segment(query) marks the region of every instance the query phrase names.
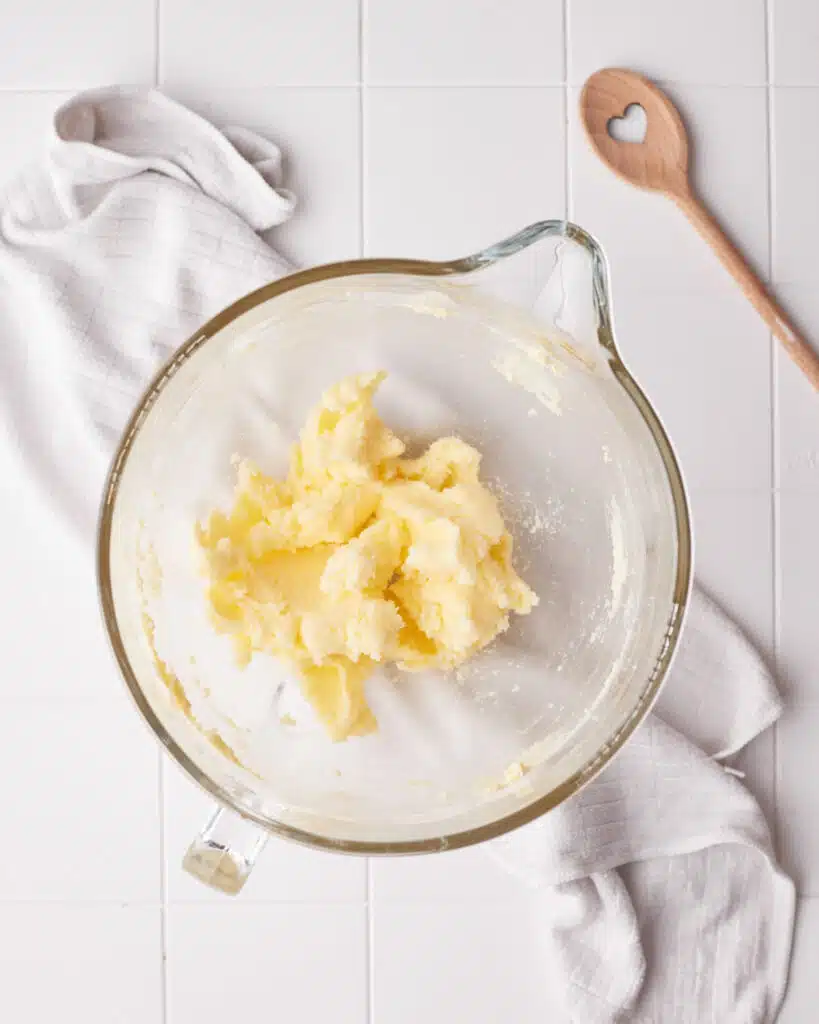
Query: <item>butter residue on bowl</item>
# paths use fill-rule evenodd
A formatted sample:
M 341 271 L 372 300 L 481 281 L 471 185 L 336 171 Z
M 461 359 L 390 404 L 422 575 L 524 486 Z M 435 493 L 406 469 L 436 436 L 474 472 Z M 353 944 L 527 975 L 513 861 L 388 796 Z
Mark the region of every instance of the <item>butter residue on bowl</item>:
M 285 661 L 297 674 L 306 697 L 334 741 L 374 731 L 377 723 L 366 701 L 364 683 L 377 664 L 393 663 L 407 672 L 454 669 L 508 628 L 510 611 L 527 615 L 539 599 L 512 568 L 512 541 L 494 497 L 479 479 L 481 453 L 455 436 L 437 440 L 418 458 L 405 458 L 406 445 L 380 420 L 372 401 L 385 372 L 349 376 L 325 392 L 292 448 L 288 475 L 283 481 L 270 478 L 248 460 L 239 460 L 233 505 L 228 513 L 215 509 L 195 531 L 204 556 L 210 617 L 217 631 L 231 635 L 240 664 L 247 664 L 256 652 L 267 652 Z

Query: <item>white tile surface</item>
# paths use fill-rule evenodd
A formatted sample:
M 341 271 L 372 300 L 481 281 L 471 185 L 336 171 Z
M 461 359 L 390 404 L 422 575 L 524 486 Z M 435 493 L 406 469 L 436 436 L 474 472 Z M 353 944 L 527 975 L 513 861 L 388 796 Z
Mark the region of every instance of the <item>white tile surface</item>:
M 374 919 L 374 970 L 373 1019 L 380 1024 L 415 1024 L 419 1021 L 468 1021 L 472 1024 L 496 1024 L 500 1021 L 514 1021 L 518 1024 L 538 1024 L 555 1018 L 548 984 L 544 984 L 540 958 L 536 896 L 525 910 L 517 905 L 480 903 L 459 904 L 376 905 Z
M 0 777 L 5 780 L 2 803 L 4 836 L 9 839 L 0 846 L 0 900 L 158 902 L 159 894 L 158 749 L 126 700 L 79 700 L 67 694 L 60 698 L 6 698 L 0 723 Z
M 528 903 L 531 897 L 530 891 L 501 867 L 480 847 L 471 847 L 463 850 L 452 851 L 443 856 L 422 856 L 375 859 L 371 861 L 372 893 L 376 904 L 426 904 L 487 902 L 500 903 L 518 902 Z
M 4 184 L 22 166 L 39 157 L 46 151 L 53 112 L 73 94 L 69 91 L 63 92 L 9 92 L 4 94 L 0 103 L 0 136 L 3 140 L 2 149 L 3 165 L 0 169 L 0 185 Z
M 773 112 L 774 172 L 772 181 L 774 222 L 773 247 L 773 275 L 777 282 L 810 283 L 815 272 L 816 260 L 816 239 L 819 228 L 819 191 L 814 187 L 819 175 L 819 140 L 815 132 L 805 129 L 819 118 L 819 90 L 796 88 L 775 90 L 773 94 Z
M 819 957 L 819 899 L 807 899 L 802 902 L 797 916 L 795 954 L 791 969 L 791 981 L 781 1013 L 776 1024 L 806 1024 L 815 1019 L 817 1003 L 819 999 L 819 978 L 816 971 L 816 964 Z
M 819 637 L 816 626 L 816 582 L 819 577 L 819 547 L 811 540 L 819 512 L 819 494 L 817 490 L 783 489 L 779 496 L 781 600 L 780 647 L 780 678 L 792 704 L 778 730 L 778 786 L 777 790 L 778 822 L 781 849 L 786 862 L 796 873 L 802 892 L 819 896 L 819 798 L 811 780 L 819 770 Z
M 779 496 L 781 620 L 780 667 L 782 681 L 789 693 L 803 702 L 819 702 L 819 631 L 817 624 L 816 588 L 819 577 L 819 547 L 812 538 L 819 518 L 819 493 L 815 490 L 783 490 Z
M 4 632 L 3 642 L 5 669 L 0 676 L 0 697 L 49 697 L 124 696 L 125 689 L 108 644 L 101 622 L 95 579 L 84 550 L 66 543 L 65 537 L 55 526 L 54 520 L 19 485 L 12 470 L 0 475 L 0 557 L 7 579 L 15 581 L 13 587 L 0 587 L 0 620 L 15 625 Z M 48 581 L 48 600 L 44 600 L 44 580 Z
M 339 1024 L 359 1024 L 367 1019 L 366 918 L 364 908 L 322 905 L 265 907 L 247 902 L 224 906 L 174 906 L 167 916 L 168 1024 L 217 1024 L 240 1019 L 285 1020 Z
M 360 206 L 361 172 L 360 132 L 360 97 L 356 88 L 288 87 L 268 89 L 205 89 L 201 87 L 171 90 L 172 95 L 219 125 L 241 125 L 255 130 L 277 143 L 283 151 L 285 185 L 298 196 L 298 207 L 292 219 L 271 233 L 273 244 L 296 265 L 309 265 L 353 258 L 359 255 L 361 227 Z
M 366 862 L 363 858 L 324 854 L 283 840 L 270 839 L 243 891 L 243 898 L 250 902 L 334 903 L 364 903 L 367 895 Z M 209 902 L 230 903 L 230 899 L 198 883 L 180 868 L 182 859 L 191 841 L 213 812 L 213 802 L 175 766 L 168 764 L 165 769 L 165 835 L 167 894 L 171 902 Z
M 766 82 L 764 0 L 687 0 L 686 4 L 671 0 L 615 0 L 568 0 L 569 18 L 569 80 L 574 84 L 582 83 L 595 70 L 606 66 L 629 67 L 663 81 L 726 85 L 758 85 Z
M 365 197 L 364 228 L 365 250 L 368 255 L 399 255 L 437 258 L 458 256 L 491 243 L 535 220 L 562 216 L 565 208 L 563 162 L 559 157 L 564 145 L 563 91 L 549 88 L 401 89 L 373 89 L 365 97 Z
M 570 182 L 571 216 L 595 235 L 604 246 L 610 259 L 615 287 L 623 280 L 668 287 L 718 287 L 728 291 L 736 288 L 732 280 L 675 205 L 664 196 L 634 188 L 607 170 L 589 146 L 579 118 L 579 88 L 569 91 Z M 767 94 L 765 88 L 733 88 L 706 86 L 675 85 L 667 89 L 686 120 L 691 140 L 691 174 L 695 189 L 741 247 L 759 272 L 767 277 L 769 258 L 767 128 Z
M 3 928 L 0 938 L 0 1018 L 16 1024 L 43 1024 L 54 1021 L 75 1021 L 90 1024 L 153 1024 L 162 1020 L 160 918 L 158 908 L 53 904 L 6 904 L 2 911 Z
M 819 770 L 819 747 L 816 740 L 819 735 L 819 701 L 803 702 L 795 699 L 778 726 L 778 829 L 781 853 L 784 863 L 793 874 L 800 892 L 805 895 L 819 896 L 819 789 L 812 782 Z
M 770 492 L 765 489 L 749 490 L 700 489 L 693 488 L 690 497 L 695 539 L 695 555 L 698 580 L 755 642 L 764 655 L 772 656 L 774 643 L 773 574 L 773 505 Z
M 693 488 L 769 489 L 771 472 L 769 336 L 766 327 L 736 288 L 713 286 L 706 291 L 644 289 L 625 281 L 614 294 L 614 312 L 617 337 L 623 356 L 658 409 L 677 448 L 688 483 Z
M 49 0 L 32 0 L 25 4 L 4 7 L 1 12 L 3 31 L 3 59 L 0 63 L 0 89 L 71 90 L 109 84 L 114 81 L 126 84 L 150 84 L 154 81 L 155 63 L 155 6 L 143 0 L 120 0 L 116 4 L 103 0 L 76 0 L 70 4 L 59 4 Z
M 772 665 L 774 660 L 774 636 L 775 628 L 773 579 L 773 504 L 770 492 L 766 489 L 748 490 L 694 489 L 690 495 L 692 515 L 694 526 L 696 575 L 699 582 L 738 624 Z M 731 760 L 732 766 L 746 775 L 745 783 L 769 815 L 769 820 L 775 821 L 775 779 L 776 771 L 774 730 L 769 730 Z
M 239 88 L 291 84 L 353 84 L 359 79 L 359 8 L 357 0 L 300 0 L 296 3 L 272 4 L 263 0 L 234 0 L 230 4 L 217 0 L 163 0 L 160 6 L 159 58 L 160 82 L 172 86 L 199 86 L 203 83 Z
M 819 5 L 803 0 L 770 0 L 773 53 L 772 80 L 778 86 L 790 86 L 819 85 L 819 70 L 817 66 L 816 55 L 819 48 Z
M 786 489 L 819 491 L 819 406 L 814 389 L 783 352 L 777 354 L 779 433 L 778 441 L 779 459 L 779 485 Z M 819 333 L 819 273 L 814 282 L 778 286 L 778 294 L 791 317 L 808 339 L 817 339 Z
M 378 0 L 367 5 L 365 19 L 365 82 L 374 85 L 454 85 L 473 84 L 528 85 L 561 84 L 564 77 L 563 0 L 507 0 L 503 5 L 472 0 L 447 0 L 443 4 L 435 0 Z

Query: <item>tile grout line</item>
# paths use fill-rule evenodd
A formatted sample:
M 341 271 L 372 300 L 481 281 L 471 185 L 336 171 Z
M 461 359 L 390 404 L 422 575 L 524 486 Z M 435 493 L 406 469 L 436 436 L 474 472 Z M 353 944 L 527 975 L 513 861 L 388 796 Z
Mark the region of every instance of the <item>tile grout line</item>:
M 413 82 L 373 84 L 367 87 L 375 90 L 444 91 L 537 91 L 579 88 L 582 83 L 565 80 L 536 82 L 495 82 L 467 81 L 454 83 L 450 81 L 421 83 Z M 310 81 L 294 79 L 247 86 L 229 86 L 219 82 L 219 87 L 232 93 L 246 93 L 295 90 L 318 91 L 358 89 L 362 83 L 355 81 Z M 0 97 L 8 95 L 37 95 L 70 93 L 99 87 L 99 83 L 89 79 L 41 86 L 14 86 L 0 85 Z M 654 79 L 662 87 L 678 87 L 694 89 L 756 91 L 766 89 L 775 83 L 727 83 Z M 776 84 L 774 88 L 784 91 L 799 91 L 819 93 L 819 84 L 806 83 L 802 85 Z M 150 81 L 162 83 L 161 59 L 157 55 Z M 136 86 L 145 85 L 144 81 L 138 79 L 121 84 Z
M 124 899 L 116 896 L 108 896 L 97 898 L 84 897 L 80 898 L 67 897 L 35 898 L 31 897 L 15 898 L 4 896 L 0 901 L 0 906 L 66 907 L 92 909 L 160 910 L 163 906 L 161 900 Z M 279 897 L 259 898 L 252 899 L 242 896 L 241 900 L 235 902 L 249 907 L 270 909 L 278 907 L 319 909 L 328 907 L 339 908 L 355 908 L 363 905 L 361 898 L 353 900 L 348 898 L 337 900 L 327 898 L 303 899 L 287 899 Z M 174 899 L 174 908 L 185 907 L 228 906 L 221 895 L 211 897 L 193 898 L 193 897 Z M 334 855 L 358 859 L 356 855 L 339 854 Z
M 168 988 L 167 965 L 167 919 L 168 915 L 165 819 L 165 766 L 163 749 L 157 751 L 159 760 L 157 785 L 159 824 L 159 848 L 160 872 L 159 876 L 160 916 L 160 972 L 161 1018 L 163 1024 L 168 1024 L 168 1002 L 167 998 Z
M 570 93 L 569 54 L 569 0 L 563 0 L 563 54 L 564 66 L 563 73 L 564 81 L 562 87 L 564 102 L 564 197 L 565 221 L 571 220 L 573 212 L 571 180 L 570 151 L 569 97 Z
M 155 50 L 154 57 L 154 84 L 158 89 L 161 79 L 161 0 L 155 0 L 155 4 L 154 13 L 155 17 L 154 32 L 154 46 Z
M 157 784 L 158 818 L 159 893 L 160 957 L 160 1019 L 163 1024 L 167 1024 L 169 1016 L 168 1003 L 167 940 L 168 936 L 167 921 L 168 912 L 167 899 L 166 845 L 165 824 L 165 767 L 163 749 L 157 749 L 158 763 Z M 154 86 L 159 89 L 161 81 L 161 0 L 155 0 L 154 13 Z
M 366 10 L 367 0 L 359 0 L 359 22 L 358 26 L 359 34 L 358 47 L 359 69 L 358 95 L 359 103 L 358 117 L 359 165 L 359 257 L 364 257 L 366 242 L 365 234 L 366 166 L 365 83 L 366 73 L 365 32 Z
M 165 764 L 163 751 L 160 747 L 157 751 L 158 761 L 157 787 L 159 879 L 160 971 L 160 1017 L 162 1024 L 167 1024 L 169 1018 L 168 1003 L 167 941 L 168 935 L 168 921 L 165 818 Z M 161 0 L 155 0 L 154 15 L 154 86 L 159 89 L 161 82 Z
M 367 162 L 366 157 L 367 134 L 365 93 L 368 76 L 366 46 L 367 0 L 358 0 L 358 56 L 359 60 L 358 89 L 359 107 L 358 111 L 359 173 L 359 235 L 358 240 L 359 256 L 364 258 L 366 251 Z M 365 857 L 365 899 L 366 915 L 364 941 L 365 970 L 364 979 L 365 987 L 364 998 L 367 1024 L 375 1024 L 374 997 L 374 935 L 371 858 Z
M 770 333 L 771 476 L 771 537 L 773 656 L 775 678 L 779 678 L 781 615 L 780 493 L 778 352 L 776 339 Z M 768 280 L 774 282 L 775 221 L 774 210 L 775 143 L 773 88 L 772 83 L 774 68 L 773 43 L 773 10 L 771 0 L 764 0 L 765 32 L 767 157 L 768 256 Z M 775 722 L 772 731 L 772 768 L 771 791 L 774 819 L 770 826 L 777 855 L 781 861 L 781 841 L 779 821 L 779 727 Z
M 367 981 L 366 1003 L 367 1007 L 367 1019 L 370 1024 L 375 1024 L 375 960 L 374 956 L 375 946 L 374 901 L 374 890 L 371 858 L 367 856 L 365 865 L 366 887 L 366 904 L 367 912 L 365 945 L 367 957 L 367 965 L 366 969 Z

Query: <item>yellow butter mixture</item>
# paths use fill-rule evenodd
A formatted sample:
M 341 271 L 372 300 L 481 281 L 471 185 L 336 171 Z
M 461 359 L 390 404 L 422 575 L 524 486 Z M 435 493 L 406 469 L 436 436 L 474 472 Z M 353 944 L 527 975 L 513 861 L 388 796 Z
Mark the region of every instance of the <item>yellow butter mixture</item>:
M 238 659 L 245 665 L 257 651 L 269 653 L 286 662 L 298 676 L 305 695 L 333 740 L 372 732 L 377 725 L 366 700 L 364 684 L 376 665 L 392 663 L 409 672 L 457 667 L 508 627 L 510 611 L 527 614 L 538 599 L 511 566 L 512 542 L 494 497 L 479 478 L 480 452 L 454 436 L 437 440 L 418 458 L 405 458 L 405 444 L 382 422 L 372 404 L 384 372 L 348 377 L 329 389 L 311 413 L 291 453 L 286 480 L 271 479 L 248 461 L 240 461 L 233 505 L 229 512 L 214 510 L 195 532 L 207 566 L 209 611 L 216 630 L 232 635 Z

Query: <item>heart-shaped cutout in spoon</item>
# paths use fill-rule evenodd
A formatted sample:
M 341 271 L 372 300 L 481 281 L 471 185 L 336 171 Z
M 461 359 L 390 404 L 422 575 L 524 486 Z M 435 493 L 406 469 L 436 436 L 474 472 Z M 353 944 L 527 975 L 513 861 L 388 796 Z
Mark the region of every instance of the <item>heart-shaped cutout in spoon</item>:
M 590 144 L 602 161 L 623 179 L 636 186 L 664 193 L 673 200 L 712 248 L 790 356 L 819 391 L 819 356 L 799 333 L 715 220 L 695 195 L 689 177 L 689 143 L 684 124 L 677 110 L 665 93 L 644 77 L 628 70 L 612 68 L 596 72 L 585 82 L 580 101 L 581 115 Z M 611 127 L 619 121 L 628 121 L 627 113 L 635 106 L 642 107 L 646 120 L 643 141 L 623 140 L 613 135 Z
M 638 144 L 644 143 L 647 125 L 647 117 L 644 109 L 639 103 L 632 103 L 627 106 L 621 117 L 611 117 L 607 123 L 607 130 L 612 139 L 619 142 Z

